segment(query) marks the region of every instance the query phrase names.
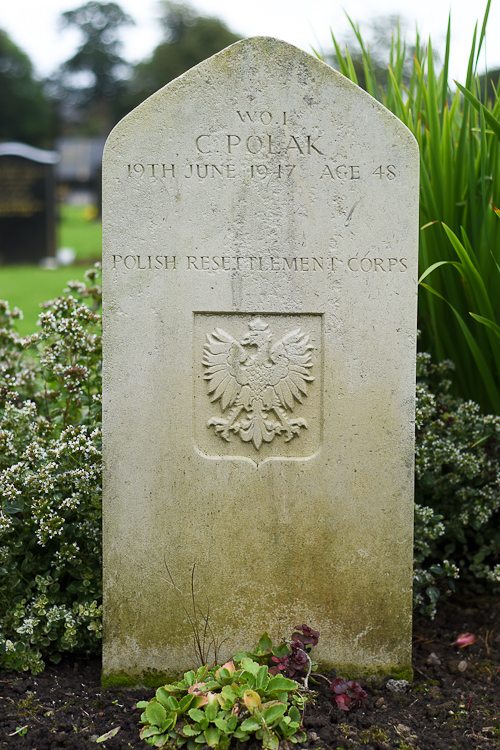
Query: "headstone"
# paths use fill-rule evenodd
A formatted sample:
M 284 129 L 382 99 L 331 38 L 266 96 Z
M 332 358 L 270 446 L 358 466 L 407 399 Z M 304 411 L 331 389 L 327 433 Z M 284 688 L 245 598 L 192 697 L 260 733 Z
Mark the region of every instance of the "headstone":
M 1 143 L 0 148 L 0 264 L 38 263 L 46 258 L 53 258 L 55 253 L 55 226 L 56 194 L 54 174 L 54 165 L 59 159 L 58 153 L 46 151 L 18 143 Z
M 191 567 L 196 564 L 194 590 L 202 610 L 209 604 L 211 629 L 223 642 L 221 659 L 238 649 L 253 647 L 264 630 L 276 641 L 304 622 L 321 632 L 316 659 L 346 675 L 391 674 L 402 679 L 411 673 L 412 544 L 419 150 L 407 127 L 370 96 L 322 62 L 275 38 L 252 38 L 233 45 L 167 85 L 129 114 L 110 135 L 104 155 L 104 275 L 105 279 L 104 404 L 104 681 L 159 681 L 193 666 L 191 629 L 165 566 L 182 592 L 189 595 Z

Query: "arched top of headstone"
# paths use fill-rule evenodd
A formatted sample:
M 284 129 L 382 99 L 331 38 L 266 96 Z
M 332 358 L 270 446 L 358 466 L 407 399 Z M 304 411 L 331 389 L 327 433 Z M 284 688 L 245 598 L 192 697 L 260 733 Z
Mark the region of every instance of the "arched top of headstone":
M 234 103 L 239 107 L 244 99 L 250 105 L 255 102 L 257 109 L 267 99 L 267 106 L 272 102 L 292 102 L 312 114 L 319 109 L 330 107 L 334 119 L 343 118 L 347 127 L 353 122 L 363 120 L 369 129 L 373 120 L 384 121 L 392 133 L 398 132 L 416 147 L 416 141 L 404 123 L 363 89 L 321 60 L 285 41 L 271 37 L 258 36 L 239 41 L 203 61 L 157 91 L 122 120 L 131 124 L 138 118 L 163 116 L 165 104 L 174 111 L 179 103 L 179 114 L 189 113 L 190 103 L 184 100 L 196 97 L 196 108 L 192 115 L 199 114 L 202 109 L 213 113 Z M 121 130 L 121 123 L 116 127 Z
M 22 143 L 12 142 L 7 142 L 5 143 L 0 143 L 0 156 L 19 156 L 39 163 L 48 164 L 55 164 L 61 159 L 57 152 L 39 149 Z

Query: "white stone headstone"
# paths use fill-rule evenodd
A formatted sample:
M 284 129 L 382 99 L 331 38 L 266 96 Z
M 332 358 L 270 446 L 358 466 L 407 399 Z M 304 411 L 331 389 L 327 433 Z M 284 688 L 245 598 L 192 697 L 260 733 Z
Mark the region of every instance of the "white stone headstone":
M 104 680 L 156 680 L 192 667 L 191 630 L 165 569 L 165 560 L 180 590 L 189 593 L 191 565 L 196 564 L 195 587 L 202 608 L 209 601 L 212 630 L 223 642 L 222 659 L 238 648 L 252 648 L 264 630 L 276 641 L 304 622 L 321 632 L 315 658 L 345 674 L 407 674 L 411 664 L 412 536 L 418 213 L 418 149 L 407 128 L 370 96 L 322 62 L 275 38 L 252 38 L 229 47 L 158 91 L 119 123 L 108 139 L 104 160 L 104 577 L 105 597 Z

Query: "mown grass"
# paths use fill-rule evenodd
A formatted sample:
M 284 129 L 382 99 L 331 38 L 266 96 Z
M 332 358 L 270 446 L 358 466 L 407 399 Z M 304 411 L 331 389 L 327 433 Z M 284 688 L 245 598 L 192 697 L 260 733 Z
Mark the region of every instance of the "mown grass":
M 58 227 L 57 244 L 58 248 L 67 247 L 75 250 L 78 263 L 85 260 L 93 262 L 101 259 L 102 251 L 101 222 L 93 217 L 92 206 L 75 206 L 61 205 L 60 210 L 60 221 Z
M 102 257 L 101 221 L 89 220 L 90 213 L 88 207 L 62 205 L 60 209 L 60 220 L 57 232 L 57 247 L 69 247 L 75 249 L 77 265 L 61 267 L 51 270 L 41 268 L 35 265 L 6 266 L 0 267 L 0 298 L 8 301 L 11 308 L 17 307 L 23 311 L 24 319 L 17 322 L 16 329 L 22 335 L 29 335 L 37 330 L 36 322 L 41 311 L 40 303 L 61 296 L 69 280 L 83 280 L 84 271 Z
M 44 269 L 37 266 L 26 265 L 24 266 L 9 266 L 0 268 L 0 299 L 7 300 L 11 308 L 17 307 L 23 311 L 24 318 L 16 323 L 16 329 L 20 335 L 27 335 L 38 331 L 36 323 L 41 310 L 40 303 L 61 296 L 69 280 L 76 280 L 83 281 L 83 276 L 87 266 L 71 267 L 66 266 L 51 270 Z

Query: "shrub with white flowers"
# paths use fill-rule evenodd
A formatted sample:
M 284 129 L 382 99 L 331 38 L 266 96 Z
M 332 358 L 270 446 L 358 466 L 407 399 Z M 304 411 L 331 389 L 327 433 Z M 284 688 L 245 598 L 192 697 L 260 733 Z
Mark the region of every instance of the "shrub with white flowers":
M 452 363 L 448 361 L 433 365 L 428 354 L 418 354 L 417 359 L 417 384 L 415 482 L 414 603 L 424 613 L 433 616 L 440 595 L 455 590 L 455 579 L 459 577 L 481 586 L 481 579 L 500 584 L 500 416 L 481 415 L 478 405 L 472 402 L 462 402 L 450 395 Z
M 69 295 L 46 303 L 39 319 L 40 333 L 21 339 L 13 328 L 21 313 L 0 300 L 0 667 L 39 672 L 47 658 L 57 663 L 65 652 L 91 653 L 100 651 L 101 623 L 101 335 L 99 268 L 86 272 L 86 283 L 69 282 Z M 456 577 L 478 579 L 500 588 L 500 417 L 481 415 L 474 402 L 462 403 L 450 395 L 449 362 L 433 365 L 428 354 L 417 355 L 416 468 L 414 603 L 419 610 L 432 616 L 440 595 L 454 590 Z
M 39 320 L 40 332 L 23 339 L 14 332 L 15 320 L 22 314 L 0 301 L 0 666 L 40 672 L 47 657 L 56 663 L 64 652 L 93 653 L 100 649 L 101 625 L 101 335 L 99 268 L 86 271 L 86 283 L 69 282 L 71 294 L 44 304 Z

